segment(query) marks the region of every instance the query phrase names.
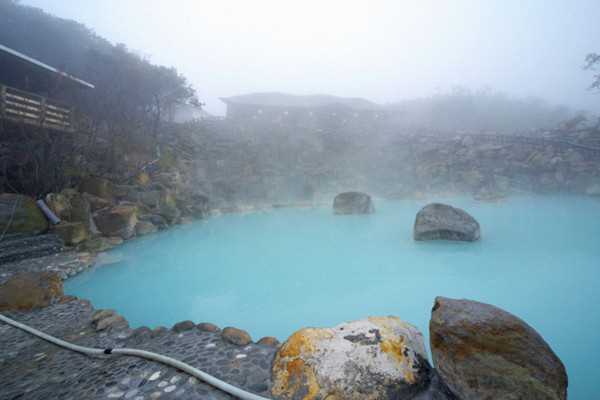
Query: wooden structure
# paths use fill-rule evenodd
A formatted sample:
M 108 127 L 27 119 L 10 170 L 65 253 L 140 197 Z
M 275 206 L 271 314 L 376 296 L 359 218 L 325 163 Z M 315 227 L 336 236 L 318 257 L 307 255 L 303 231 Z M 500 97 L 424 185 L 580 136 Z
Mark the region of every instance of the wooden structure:
M 74 126 L 73 119 L 74 112 L 72 108 L 57 101 L 53 100 L 31 93 L 0 84 L 0 118 L 58 130 L 73 131 Z
M 71 90 L 84 89 L 93 89 L 94 85 L 57 69 L 40 61 L 0 44 L 0 119 L 62 131 L 74 131 L 75 127 L 74 118 L 74 109 L 65 103 L 49 98 L 58 88 Z

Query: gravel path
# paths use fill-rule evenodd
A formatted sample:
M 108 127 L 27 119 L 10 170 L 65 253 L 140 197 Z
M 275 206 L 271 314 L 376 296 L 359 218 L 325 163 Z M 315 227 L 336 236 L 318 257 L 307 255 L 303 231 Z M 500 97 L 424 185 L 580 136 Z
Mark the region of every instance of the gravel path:
M 0 323 L 0 400 L 17 399 L 134 399 L 231 399 L 232 397 L 176 369 L 134 357 L 116 356 L 91 357 L 65 350 L 6 324 Z M 160 353 L 187 363 L 231 384 L 268 397 L 270 389 L 270 370 L 276 347 L 252 343 L 240 347 L 222 339 L 221 330 L 206 331 L 202 325 L 180 324 L 172 329 L 158 328 L 153 330 L 146 328 L 130 329 L 125 322 L 115 324 L 99 332 L 91 319 L 95 311 L 89 301 L 67 296 L 62 301 L 45 308 L 27 312 L 8 312 L 6 316 L 62 339 L 85 346 L 103 348 L 131 347 Z M 90 254 L 69 251 L 0 265 L 0 285 L 17 272 L 57 271 L 64 280 L 77 274 L 93 265 L 95 257 Z
M 5 324 L 0 324 L 0 381 L 2 385 L 0 399 L 160 399 L 227 399 L 231 397 L 175 369 L 156 363 L 133 357 L 115 356 L 92 357 L 78 354 L 58 347 Z M 188 326 L 186 330 L 138 328 L 134 330 L 124 327 L 98 333 L 92 324 L 93 306 L 85 300 L 67 298 L 68 302 L 25 313 L 6 313 L 7 316 L 58 337 L 85 346 L 105 348 L 130 347 L 157 352 L 183 361 L 229 383 L 259 394 L 268 395 L 270 387 L 270 367 L 277 348 L 253 343 L 246 346 L 237 346 L 223 340 L 219 331 L 213 332 L 202 331 L 196 326 Z

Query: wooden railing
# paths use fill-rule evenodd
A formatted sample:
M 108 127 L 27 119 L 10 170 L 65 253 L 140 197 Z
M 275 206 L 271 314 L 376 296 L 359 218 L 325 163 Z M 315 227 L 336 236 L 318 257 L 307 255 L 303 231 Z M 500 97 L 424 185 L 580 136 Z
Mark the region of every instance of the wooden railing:
M 0 118 L 21 122 L 64 131 L 73 131 L 73 109 L 57 101 L 46 98 L 35 94 L 10 87 L 4 85 L 0 85 Z

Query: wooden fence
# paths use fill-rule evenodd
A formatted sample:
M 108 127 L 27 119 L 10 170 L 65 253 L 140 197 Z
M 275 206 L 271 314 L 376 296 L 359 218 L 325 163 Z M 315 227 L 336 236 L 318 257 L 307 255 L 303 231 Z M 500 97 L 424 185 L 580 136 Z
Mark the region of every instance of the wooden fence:
M 73 109 L 59 102 L 35 94 L 10 87 L 4 85 L 0 85 L 0 118 L 2 118 L 63 131 L 73 131 Z

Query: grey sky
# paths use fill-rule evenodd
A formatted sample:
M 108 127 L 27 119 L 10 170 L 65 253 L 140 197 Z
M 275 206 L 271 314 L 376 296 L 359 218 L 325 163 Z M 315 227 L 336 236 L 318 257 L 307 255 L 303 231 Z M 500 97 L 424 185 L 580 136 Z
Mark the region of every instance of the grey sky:
M 591 51 L 600 52 L 600 23 L 600 0 L 498 0 L 342 1 L 308 0 L 296 1 L 272 0 L 22 0 L 24 4 L 40 7 L 53 14 L 82 22 L 110 41 L 123 43 L 157 63 L 176 66 L 193 83 L 209 111 L 222 113 L 223 107 L 218 97 L 257 91 L 281 91 L 299 94 L 326 93 L 343 96 L 358 96 L 384 103 L 406 98 L 425 96 L 460 85 L 472 88 L 491 87 L 517 96 L 540 96 L 552 102 L 600 111 L 600 97 L 585 90 L 591 82 L 591 72 L 582 70 L 584 56 Z

